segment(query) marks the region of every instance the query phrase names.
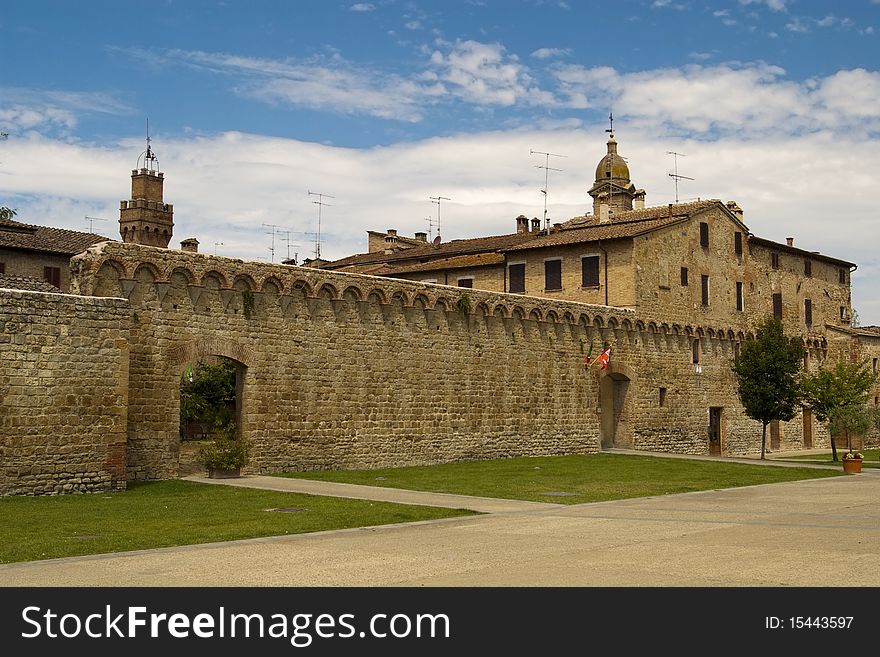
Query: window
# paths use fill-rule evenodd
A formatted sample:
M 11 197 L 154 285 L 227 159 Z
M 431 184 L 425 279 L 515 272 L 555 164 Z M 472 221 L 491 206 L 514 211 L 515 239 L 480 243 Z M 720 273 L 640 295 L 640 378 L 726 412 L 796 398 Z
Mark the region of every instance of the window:
M 60 267 L 44 267 L 44 280 L 48 282 L 58 288 L 61 288 L 60 281 Z
M 473 278 L 458 278 L 457 283 L 458 287 L 465 288 L 473 288 Z
M 0 262 L 0 274 L 5 274 L 5 264 L 4 262 Z
M 804 274 L 807 278 L 812 276 L 812 261 L 809 259 L 805 259 L 804 262 Z
M 705 248 L 709 248 L 709 228 L 708 223 L 704 222 L 700 222 L 700 245 Z
M 804 312 L 805 324 L 808 326 L 812 325 L 813 321 L 812 310 L 812 304 L 811 299 L 804 299 Z
M 562 290 L 561 277 L 561 259 L 556 259 L 554 260 L 548 260 L 544 262 L 545 276 L 545 290 Z
M 744 311 L 743 286 L 743 282 L 736 282 L 736 311 Z
M 772 296 L 773 317 L 778 320 L 782 320 L 782 297 L 781 293 L 774 293 Z
M 686 267 L 682 267 L 681 270 L 681 285 L 684 286 L 688 286 L 688 268 Z
M 665 405 L 667 392 L 667 388 L 663 387 L 659 387 L 659 406 L 663 407 Z
M 839 283 L 842 284 L 846 284 L 847 280 L 847 273 L 845 269 L 841 268 L 839 268 Z
M 692 340 L 692 361 L 695 365 L 700 363 L 700 358 L 701 346 L 699 337 L 694 337 Z
M 736 255 L 743 255 L 743 250 L 742 233 L 738 231 L 734 233 L 734 249 Z
M 840 319 L 843 320 L 847 320 L 848 318 L 847 306 L 840 306 Z
M 775 270 L 780 268 L 779 267 L 779 254 L 775 252 L 771 253 L 771 268 Z
M 525 292 L 525 263 L 521 264 L 513 264 L 509 266 L 509 292 L 520 293 Z
M 586 256 L 581 258 L 582 266 L 582 287 L 599 287 L 599 256 Z
M 701 275 L 701 302 L 704 307 L 709 305 L 709 275 Z

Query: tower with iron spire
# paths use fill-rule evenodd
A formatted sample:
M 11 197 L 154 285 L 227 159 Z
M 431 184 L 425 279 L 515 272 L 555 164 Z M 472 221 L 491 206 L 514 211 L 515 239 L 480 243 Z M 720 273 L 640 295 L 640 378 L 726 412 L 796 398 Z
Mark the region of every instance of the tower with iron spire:
M 633 209 L 633 202 L 639 191 L 631 181 L 627 163 L 618 153 L 618 144 L 614 137 L 613 124 L 613 116 L 609 114 L 610 128 L 605 130 L 610 134 L 607 143 L 607 152 L 598 163 L 595 174 L 595 180 L 588 193 L 593 199 L 593 214 L 599 217 L 601 206 L 607 205 L 610 213 L 627 211 Z
M 164 174 L 159 171 L 158 159 L 152 149 L 147 126 L 146 150 L 139 156 L 136 169 L 132 170 L 131 199 L 120 203 L 120 233 L 124 242 L 167 248 L 173 233 L 173 205 L 164 203 L 163 195 Z

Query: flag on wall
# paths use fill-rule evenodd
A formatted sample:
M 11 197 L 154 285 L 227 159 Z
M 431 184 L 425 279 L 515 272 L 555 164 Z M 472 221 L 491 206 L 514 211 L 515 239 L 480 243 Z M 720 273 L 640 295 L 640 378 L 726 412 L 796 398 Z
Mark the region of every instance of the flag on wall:
M 610 362 L 611 346 L 608 346 L 596 359 L 596 364 L 600 365 L 601 369 L 605 370 Z

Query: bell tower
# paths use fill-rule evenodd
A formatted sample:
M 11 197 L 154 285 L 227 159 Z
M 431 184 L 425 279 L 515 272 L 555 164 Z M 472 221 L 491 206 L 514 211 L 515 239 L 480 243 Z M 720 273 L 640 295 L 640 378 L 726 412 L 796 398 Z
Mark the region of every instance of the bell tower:
M 593 215 L 600 216 L 601 206 L 607 206 L 609 214 L 631 210 L 638 191 L 630 179 L 630 173 L 625 159 L 618 154 L 618 144 L 614 137 L 613 126 L 613 118 L 610 114 L 611 128 L 605 130 L 610 134 L 607 143 L 607 153 L 599 162 L 596 168 L 595 180 L 588 193 L 593 199 Z
M 163 202 L 164 174 L 159 171 L 158 159 L 151 148 L 151 140 L 147 128 L 146 149 L 138 159 L 138 168 L 131 171 L 131 200 L 120 202 L 120 232 L 123 242 L 167 248 L 173 234 L 173 206 Z

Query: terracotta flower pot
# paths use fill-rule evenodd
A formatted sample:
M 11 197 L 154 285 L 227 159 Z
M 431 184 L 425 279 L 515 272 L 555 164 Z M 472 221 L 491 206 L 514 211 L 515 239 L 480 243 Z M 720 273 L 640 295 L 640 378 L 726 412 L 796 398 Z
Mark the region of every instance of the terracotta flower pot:
M 853 459 L 844 459 L 842 460 L 844 472 L 850 474 L 860 473 L 862 469 L 862 459 L 851 458 Z

